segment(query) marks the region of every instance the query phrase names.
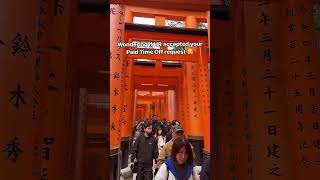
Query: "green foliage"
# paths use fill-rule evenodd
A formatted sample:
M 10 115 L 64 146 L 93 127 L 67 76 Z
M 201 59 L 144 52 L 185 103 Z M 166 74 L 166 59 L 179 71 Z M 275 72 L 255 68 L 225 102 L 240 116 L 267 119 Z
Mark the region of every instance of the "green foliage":
M 199 22 L 198 27 L 200 29 L 208 29 L 208 25 L 205 23 Z
M 178 28 L 184 27 L 184 23 L 185 22 L 181 21 L 168 20 L 166 21 L 167 25 L 167 26 L 174 27 L 180 27 Z

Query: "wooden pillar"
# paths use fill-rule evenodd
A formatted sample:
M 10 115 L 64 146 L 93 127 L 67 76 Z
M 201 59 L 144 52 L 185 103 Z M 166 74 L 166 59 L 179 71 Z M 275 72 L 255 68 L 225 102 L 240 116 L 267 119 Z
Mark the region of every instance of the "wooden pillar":
M 167 106 L 168 112 L 168 119 L 171 121 L 175 120 L 175 113 L 174 115 L 175 111 L 175 94 L 173 90 L 168 90 L 168 108 Z
M 71 175 L 70 171 L 71 171 L 70 165 L 72 164 L 71 151 L 73 147 L 69 145 L 74 141 L 71 137 L 73 134 L 71 119 L 69 115 L 71 112 L 71 104 L 67 103 L 70 93 L 71 87 L 70 89 L 66 82 L 70 76 L 68 69 L 68 65 L 71 65 L 71 60 L 72 58 L 70 50 L 72 46 L 70 34 L 71 20 L 72 10 L 74 5 L 73 1 L 58 1 L 56 6 L 54 6 L 52 24 L 50 36 L 49 66 L 49 70 L 47 74 L 48 81 L 47 112 L 44 125 L 44 132 L 42 142 L 42 160 L 40 172 L 40 178 L 62 179 L 61 180 L 69 179 Z
M 132 108 L 131 104 L 132 98 L 131 90 L 132 86 L 131 87 L 132 81 L 132 60 L 130 59 L 125 59 L 124 62 L 126 71 L 124 75 L 125 79 L 124 84 L 125 82 L 124 89 L 124 94 L 123 103 L 124 101 L 123 110 L 123 119 L 121 129 L 121 137 L 125 138 L 129 138 L 131 136 L 132 124 L 133 124 L 132 120 L 132 116 L 130 113 L 130 108 Z
M 110 44 L 111 52 L 110 50 L 111 55 L 110 64 L 110 93 L 115 91 L 119 93 L 110 94 L 110 135 L 111 139 L 110 146 L 111 154 L 116 153 L 120 145 L 120 141 L 121 127 L 120 121 L 122 112 L 121 111 L 121 107 L 122 107 L 120 94 L 122 91 L 122 87 L 121 80 L 123 72 L 122 68 L 123 60 L 123 52 L 121 48 L 118 48 L 117 43 L 124 39 L 123 35 L 124 31 L 124 15 L 123 13 L 126 8 L 122 5 L 117 5 L 111 4 L 110 7 L 111 14 L 110 15 L 110 25 L 111 23 L 110 31 Z
M 183 70 L 182 68 L 183 74 L 182 78 L 183 94 L 183 100 L 185 116 L 184 117 L 184 127 L 186 137 L 188 137 L 190 133 L 189 126 L 190 117 L 189 108 L 189 104 L 188 99 L 189 99 L 188 95 L 187 86 L 187 77 L 185 76 L 186 72 L 186 66 L 187 62 L 183 62 Z
M 164 94 L 164 98 L 160 100 L 160 103 L 161 115 L 162 118 L 166 118 L 165 113 L 164 105 L 165 97 L 165 91 Z
M 159 100 L 157 96 L 154 101 L 154 113 L 157 117 L 158 118 L 159 118 L 158 105 L 158 100 Z
M 138 90 L 134 89 L 134 93 L 132 94 L 134 94 L 133 105 L 132 103 L 133 107 L 133 111 L 132 109 L 133 113 L 133 121 L 135 122 L 137 119 L 138 118 L 136 113 L 137 113 L 136 109 L 137 111 L 137 91 Z M 132 85 L 133 87 L 133 84 Z
M 164 117 L 168 120 L 169 120 L 168 113 L 168 91 L 165 91 L 165 94 L 163 104 Z
M 320 69 L 319 54 L 317 54 L 317 47 L 315 27 L 315 23 L 313 20 L 313 3 L 310 1 L 290 1 L 286 0 L 281 2 L 281 15 L 283 22 L 281 29 L 283 40 L 283 61 L 284 71 L 287 89 L 287 99 L 288 127 L 291 131 L 290 137 L 292 146 L 290 146 L 290 156 L 292 167 L 291 171 L 296 179 L 314 179 L 320 176 L 320 155 L 319 122 L 320 88 L 319 79 Z
M 203 46 L 199 47 L 200 53 L 199 69 L 198 73 L 199 83 L 199 100 L 201 116 L 201 124 L 205 124 L 208 127 L 210 127 L 210 98 L 209 89 L 210 83 L 208 79 L 208 61 L 209 61 L 208 57 L 208 53 L 204 45 L 205 44 L 203 41 Z M 204 149 L 208 154 L 210 151 L 210 128 L 205 128 L 203 133 L 204 137 Z
M 150 101 L 145 101 L 145 119 L 146 117 L 149 121 L 150 119 Z
M 184 128 L 185 128 L 185 118 L 184 105 L 185 107 L 184 103 L 183 98 L 184 100 L 183 91 L 183 81 L 182 77 L 179 77 L 178 80 L 178 88 L 177 86 L 178 92 L 178 110 L 179 116 L 178 114 L 178 119 L 181 123 Z
M 248 94 L 248 74 L 247 76 L 248 67 L 247 62 L 245 56 L 245 50 L 244 45 L 245 41 L 244 32 L 244 16 L 243 1 L 235 1 L 232 5 L 232 13 L 234 18 L 233 27 L 234 42 L 233 46 L 235 55 L 233 57 L 233 65 L 232 67 L 234 83 L 233 81 L 234 101 L 234 117 L 237 117 L 234 122 L 235 132 L 236 158 L 235 166 L 238 179 L 245 180 L 253 180 L 253 164 L 252 153 L 253 147 L 251 138 L 253 136 L 251 132 L 252 128 L 250 124 L 251 120 L 253 120 L 249 117 L 249 113 Z
M 75 152 L 75 162 L 76 160 L 75 167 L 74 180 L 83 180 L 85 175 L 85 159 L 86 151 L 85 147 L 87 136 L 87 121 L 88 115 L 87 117 L 88 97 L 88 93 L 87 89 L 81 88 L 80 91 L 79 96 L 79 100 L 78 119 L 76 135 Z
M 130 140 L 131 134 L 132 136 L 133 122 L 132 115 L 130 114 L 132 106 L 131 107 L 132 97 L 132 89 L 131 91 L 132 85 L 132 68 L 133 64 L 132 63 L 132 59 L 128 59 L 125 55 L 123 66 L 124 64 L 123 70 L 124 72 L 123 77 L 124 81 L 124 85 L 122 89 L 123 91 L 123 100 L 122 98 L 123 104 L 122 113 L 121 136 L 121 144 L 122 158 L 121 169 L 126 168 L 128 165 L 129 154 Z
M 290 137 L 287 132 L 286 102 L 284 97 L 286 96 L 281 68 L 282 59 L 280 55 L 280 48 L 279 46 L 281 37 L 279 32 L 280 22 L 280 2 L 249 2 L 245 1 L 244 4 L 245 57 L 248 66 L 247 71 L 248 83 L 247 81 L 248 93 L 248 105 L 249 117 L 253 120 L 251 121 L 252 133 L 252 141 L 253 149 L 252 156 L 254 165 L 253 170 L 253 178 L 261 180 L 279 179 L 292 179 L 289 169 L 288 158 L 292 158 L 287 144 Z M 287 120 L 292 122 L 292 118 Z
M 211 41 L 210 37 L 211 33 L 210 28 L 211 30 L 210 25 L 210 11 L 208 11 L 206 12 L 207 18 L 207 23 L 208 29 L 207 30 L 208 34 L 208 38 L 209 52 L 209 59 L 208 57 L 209 61 L 210 64 L 210 52 L 211 48 L 210 50 L 211 46 L 211 45 L 210 41 L 211 43 L 210 39 Z
M 42 7 L 47 12 L 49 8 L 49 3 L 42 3 L 35 1 L 22 2 L 18 4 L 11 2 L 1 2 L 0 5 L 2 10 L 0 20 L 2 27 L 0 31 L 0 60 L 0 81 L 2 82 L 0 90 L 0 99 L 3 99 L 0 103 L 0 114 L 3 116 L 0 121 L 0 129 L 1 133 L 0 137 L 1 159 L 0 157 L 1 178 L 6 179 L 24 179 L 28 180 L 35 179 L 39 179 L 40 175 L 41 147 L 41 138 L 43 129 L 45 98 L 47 91 L 47 78 L 46 76 L 48 63 L 46 60 L 49 55 L 38 52 L 48 52 L 48 47 L 49 27 L 39 26 L 39 21 L 49 25 L 51 16 L 39 12 Z M 17 19 L 16 21 L 9 20 L 10 18 Z
M 183 75 L 186 77 L 187 87 L 187 92 L 189 108 L 189 139 L 192 139 L 196 141 L 203 141 L 202 121 L 202 116 L 200 112 L 200 104 L 199 99 L 200 101 L 199 94 L 200 96 L 199 89 L 199 78 L 198 74 L 199 74 L 198 70 L 200 71 L 200 63 L 188 62 L 186 64 L 186 73 Z M 195 17 L 193 16 L 187 16 L 186 19 L 186 28 L 197 28 L 197 22 Z
M 216 146 L 218 146 L 218 151 L 216 155 L 216 160 L 218 163 L 217 170 L 214 171 L 217 172 L 217 179 L 228 180 L 238 179 L 236 173 L 236 169 L 235 144 L 236 134 L 234 133 L 235 129 L 235 125 L 234 122 L 236 117 L 234 116 L 233 99 L 234 94 L 233 89 L 232 64 L 232 49 L 218 49 L 215 54 L 215 58 L 217 62 L 217 66 L 215 75 L 217 76 L 214 87 L 218 94 L 217 99 L 217 114 L 216 119 L 217 131 L 218 137 Z
M 110 96 L 110 168 L 110 180 L 119 179 L 120 168 L 119 153 L 121 133 L 121 126 L 123 106 L 123 90 L 124 82 L 123 75 L 124 72 L 123 67 L 123 49 L 117 46 L 118 42 L 124 42 L 124 28 L 125 24 L 124 22 L 125 10 L 125 6 L 123 5 L 110 4 L 110 67 L 110 92 L 119 92 L 117 93 L 111 93 Z

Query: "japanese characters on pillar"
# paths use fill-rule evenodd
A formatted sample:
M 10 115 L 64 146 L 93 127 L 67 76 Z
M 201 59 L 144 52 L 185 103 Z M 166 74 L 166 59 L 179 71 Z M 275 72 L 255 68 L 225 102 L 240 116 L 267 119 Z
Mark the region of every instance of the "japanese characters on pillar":
M 2 1 L 0 4 L 2 10 L 0 13 L 0 21 L 1 25 L 0 32 L 0 80 L 1 84 L 0 93 L 0 112 L 1 116 L 0 125 L 0 159 L 1 179 L 20 179 L 31 180 L 34 175 L 32 174 L 33 166 L 34 141 L 36 137 L 37 123 L 32 116 L 33 109 L 32 107 L 34 95 L 33 86 L 35 82 L 34 77 L 34 68 L 36 56 L 37 33 L 35 28 L 38 24 L 40 1 L 26 1 L 22 2 L 12 1 Z M 24 7 L 28 7 L 27 11 Z
M 292 134 L 295 146 L 293 147 L 294 157 L 295 176 L 299 179 L 312 179 L 320 176 L 320 157 L 319 153 L 320 147 L 319 124 L 320 123 L 319 116 L 319 105 L 320 100 L 319 93 L 319 82 L 320 66 L 319 57 L 317 53 L 316 36 L 315 28 L 313 20 L 313 8 L 311 2 L 301 1 L 289 1 L 287 0 L 283 2 L 282 15 L 284 22 L 283 30 L 284 34 L 284 53 L 285 65 L 287 68 L 286 76 L 288 92 L 288 119 L 290 119 L 292 124 L 291 128 L 295 130 Z
M 122 91 L 123 81 L 124 81 L 122 77 L 123 73 L 123 50 L 118 46 L 118 42 L 122 42 L 124 31 L 124 18 L 125 6 L 117 4 L 110 4 L 110 92 L 114 92 L 115 89 L 118 93 L 114 93 L 110 95 L 110 150 L 118 149 L 120 147 L 121 127 L 121 122 L 123 106 L 123 98 L 121 97 Z
M 183 90 L 183 77 L 179 77 L 178 80 L 178 108 L 179 114 L 178 118 L 180 121 L 180 122 L 185 129 L 185 127 L 186 125 L 184 109 L 184 100 L 183 102 L 184 97 Z
M 37 125 L 35 134 L 36 134 L 34 146 L 33 161 L 33 167 L 32 174 L 37 178 L 41 177 L 41 173 L 42 169 L 41 164 L 41 149 L 43 141 L 42 138 L 44 125 L 44 121 L 46 113 L 46 100 L 47 92 L 48 80 L 46 76 L 48 72 L 49 44 L 50 28 L 52 14 L 51 13 L 51 5 L 47 1 L 41 0 L 38 10 L 39 14 L 37 30 L 36 36 L 37 38 L 35 58 L 35 62 L 33 68 L 34 75 L 33 77 L 34 81 L 33 86 L 32 110 L 31 117 L 35 121 Z
M 198 69 L 199 67 L 198 63 L 191 62 L 187 62 L 186 65 L 186 74 L 185 74 L 187 81 L 186 80 L 187 85 L 187 89 L 186 90 L 188 94 L 189 115 L 189 132 L 191 136 L 203 136 L 203 132 L 201 128 L 201 123 L 198 122 L 201 120 L 200 112 L 199 93 L 199 86 Z
M 72 141 L 73 130 L 70 121 L 71 121 L 66 114 L 69 114 L 68 107 L 69 90 L 67 87 L 68 72 L 67 68 L 71 61 L 70 54 L 68 51 L 70 48 L 69 36 L 70 32 L 71 10 L 72 1 L 60 0 L 53 0 L 50 5 L 51 9 L 48 11 L 51 15 L 50 42 L 48 51 L 49 55 L 49 61 L 48 70 L 45 77 L 48 82 L 46 87 L 47 91 L 46 116 L 45 115 L 44 129 L 42 138 L 41 159 L 40 179 L 65 179 L 71 176 L 71 148 L 69 148 Z
M 187 88 L 188 90 L 187 83 L 187 77 L 183 75 L 186 74 L 186 62 L 183 62 L 183 74 L 182 79 L 183 77 L 182 81 L 183 80 L 182 84 L 183 90 L 183 97 L 184 113 L 185 111 L 184 121 L 185 123 L 183 129 L 184 127 L 186 136 L 189 135 L 189 123 L 190 119 L 189 114 L 190 116 L 189 111 L 189 105 L 188 98 L 189 100 L 188 93 Z
M 248 68 L 247 70 L 248 84 L 248 103 L 250 106 L 248 107 L 251 120 L 252 134 L 256 135 L 252 137 L 252 142 L 254 147 L 253 158 L 255 166 L 253 168 L 253 175 L 255 179 L 268 180 L 277 177 L 280 179 L 286 179 L 288 171 L 286 162 L 287 158 L 286 150 L 287 135 L 285 127 L 286 120 L 285 115 L 285 99 L 281 99 L 285 96 L 282 79 L 280 79 L 281 67 L 281 61 L 279 49 L 279 32 L 280 20 L 279 22 L 280 3 L 263 0 L 255 2 L 246 1 L 244 5 L 245 33 L 246 51 L 245 51 Z
M 132 100 L 131 98 L 133 97 L 131 91 L 132 85 L 131 87 L 132 81 L 132 61 L 133 60 L 125 58 L 127 59 L 124 59 L 125 68 L 122 70 L 125 70 L 125 73 L 123 77 L 125 78 L 123 90 L 124 90 L 124 96 L 123 103 L 124 101 L 123 108 L 123 116 L 121 137 L 129 137 L 131 136 L 132 124 L 132 115 L 130 114 L 132 106 L 130 104 Z M 116 94 L 118 90 L 115 89 L 113 93 Z
M 250 120 L 249 115 L 248 106 L 249 108 L 248 94 L 248 90 L 247 85 L 248 87 L 247 78 L 247 71 L 246 67 L 242 67 L 241 70 L 240 79 L 241 77 L 240 88 L 240 95 L 242 98 L 241 100 L 242 104 L 241 108 L 242 107 L 241 111 L 242 115 L 241 119 L 243 119 L 243 125 L 244 129 L 243 130 L 244 134 L 240 134 L 245 138 L 246 155 L 248 155 L 245 157 L 247 161 L 247 163 L 244 163 L 248 166 L 244 168 L 248 169 L 246 170 L 248 177 L 252 177 L 253 173 L 253 169 L 252 152 L 252 144 L 251 139 L 252 137 Z
M 208 69 L 209 53 L 206 49 L 205 43 L 203 41 L 203 46 L 199 47 L 200 48 L 200 52 L 201 58 L 200 56 L 198 75 L 200 83 L 199 84 L 199 99 L 201 107 L 201 113 L 202 123 L 208 125 L 206 126 L 210 127 L 210 95 L 209 90 L 210 82 L 208 78 Z M 210 128 L 206 128 L 204 131 L 204 148 L 207 153 L 211 152 L 210 151 Z

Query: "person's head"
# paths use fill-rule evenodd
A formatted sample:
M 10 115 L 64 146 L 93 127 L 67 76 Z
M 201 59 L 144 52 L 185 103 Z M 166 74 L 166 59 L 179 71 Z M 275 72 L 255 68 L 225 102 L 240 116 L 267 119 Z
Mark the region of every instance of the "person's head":
M 183 129 L 180 125 L 176 125 L 173 127 L 172 136 L 173 141 L 174 140 L 180 137 L 183 137 L 184 133 Z
M 172 159 L 179 164 L 182 164 L 187 163 L 191 165 L 192 164 L 194 159 L 193 158 L 193 154 L 191 146 L 188 140 L 182 137 L 180 137 L 176 139 L 173 144 L 171 154 Z
M 161 127 L 158 127 L 157 130 L 157 134 L 156 132 L 157 136 L 163 135 L 163 131 Z
M 173 126 L 178 125 L 180 125 L 180 122 L 177 120 L 173 120 L 172 123 Z
M 152 134 L 152 124 L 148 121 L 147 120 L 144 124 L 144 132 L 147 134 L 145 135 L 151 136 Z

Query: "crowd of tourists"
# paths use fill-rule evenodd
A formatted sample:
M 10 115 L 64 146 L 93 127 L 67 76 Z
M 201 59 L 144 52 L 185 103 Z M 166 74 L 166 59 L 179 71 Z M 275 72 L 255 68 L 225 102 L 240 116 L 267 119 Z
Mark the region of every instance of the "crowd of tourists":
M 179 121 L 175 120 L 171 122 L 166 120 L 167 119 L 160 120 L 153 116 L 150 120 L 146 119 L 141 121 L 137 121 L 133 131 L 133 138 L 130 159 L 132 170 L 137 173 L 136 180 L 200 180 L 210 180 L 210 157 L 206 157 L 203 162 L 200 174 L 197 174 L 195 170 L 195 154 L 191 145 L 186 137 L 185 137 L 183 128 Z

